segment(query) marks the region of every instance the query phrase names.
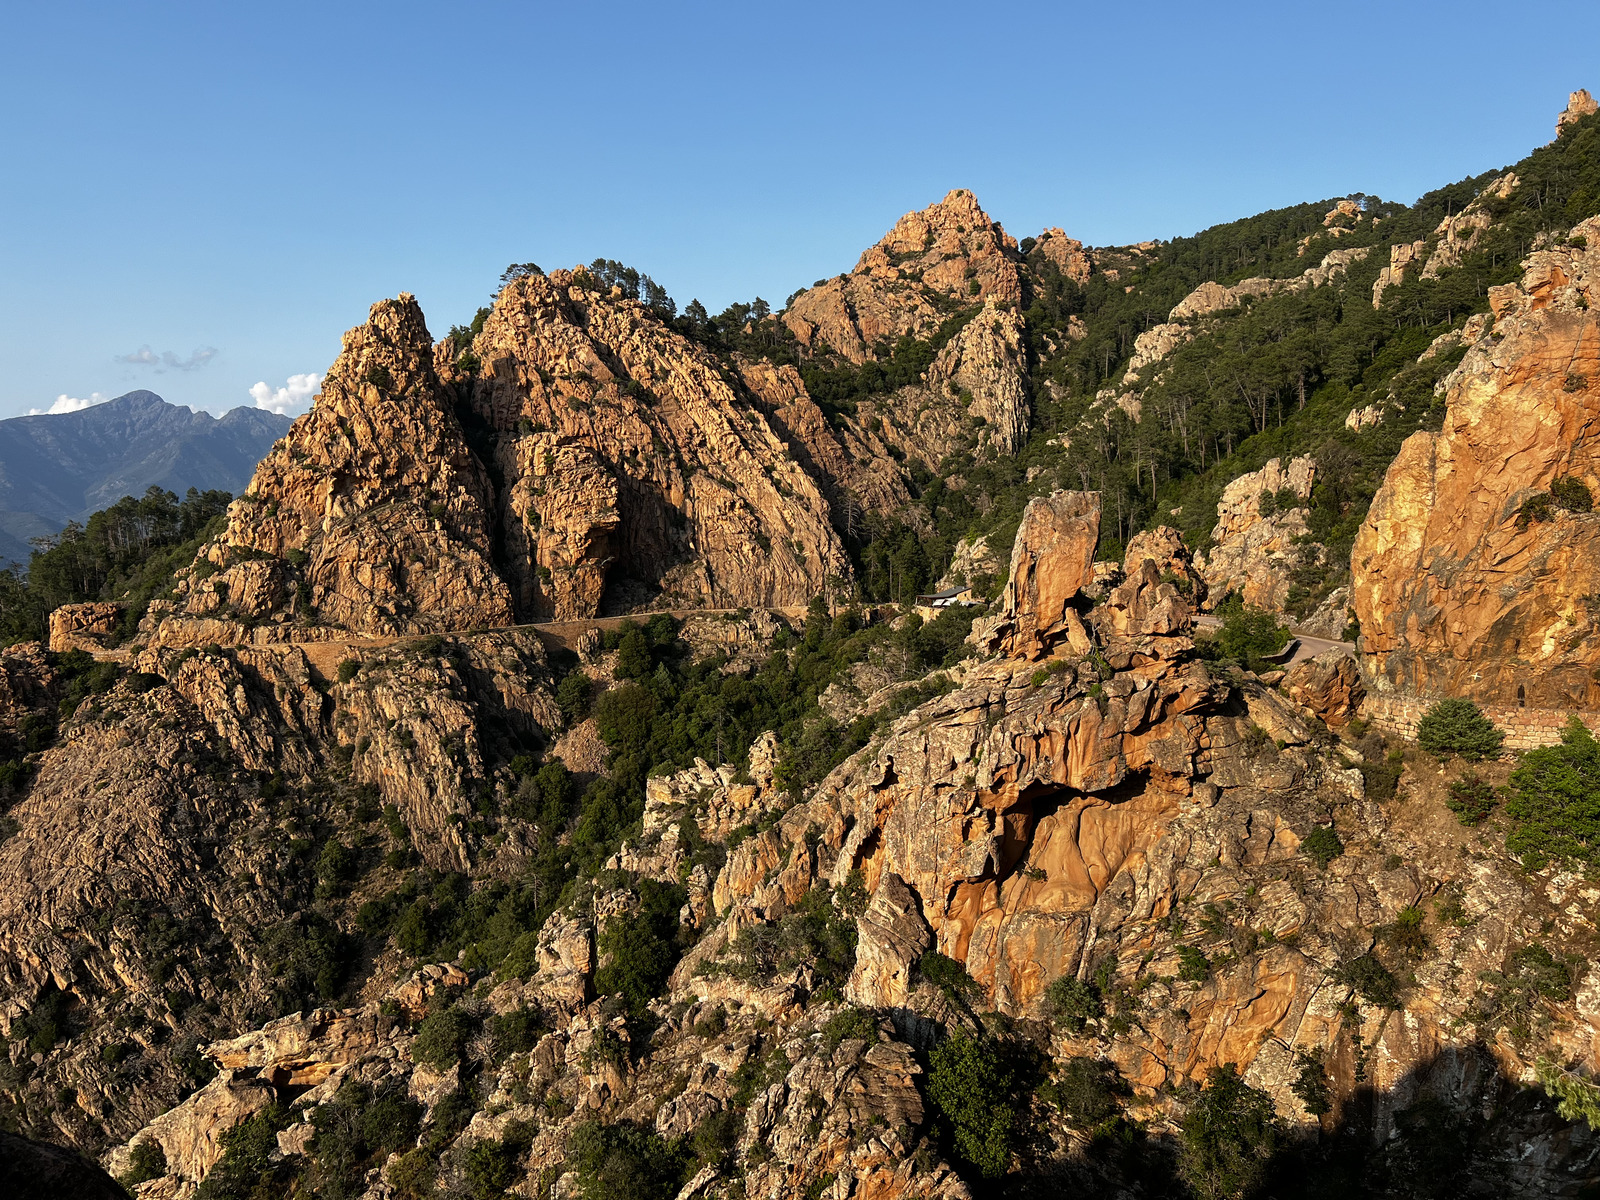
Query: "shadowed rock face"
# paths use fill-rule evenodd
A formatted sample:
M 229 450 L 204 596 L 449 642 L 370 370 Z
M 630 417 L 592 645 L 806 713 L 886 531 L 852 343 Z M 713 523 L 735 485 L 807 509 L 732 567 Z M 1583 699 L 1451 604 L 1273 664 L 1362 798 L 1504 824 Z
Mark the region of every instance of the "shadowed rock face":
M 1590 219 L 1571 231 L 1587 248 L 1564 245 L 1532 254 L 1520 283 L 1491 290 L 1496 320 L 1447 381 L 1447 412 L 1439 433 L 1419 432 L 1409 437 L 1389 469 L 1356 541 L 1352 555 L 1353 589 L 1367 671 L 1386 687 L 1414 693 L 1458 695 L 1486 701 L 1593 710 L 1600 706 L 1600 641 L 1592 633 L 1595 597 L 1600 594 L 1600 514 L 1550 507 L 1530 521 L 1518 519 L 1524 502 L 1571 478 L 1600 493 L 1600 333 L 1592 309 L 1600 299 L 1600 221 Z
M 126 1192 L 100 1167 L 67 1148 L 31 1140 L 0 1129 L 0 1190 L 16 1200 L 48 1200 L 54 1198 L 77 1200 L 124 1200 Z

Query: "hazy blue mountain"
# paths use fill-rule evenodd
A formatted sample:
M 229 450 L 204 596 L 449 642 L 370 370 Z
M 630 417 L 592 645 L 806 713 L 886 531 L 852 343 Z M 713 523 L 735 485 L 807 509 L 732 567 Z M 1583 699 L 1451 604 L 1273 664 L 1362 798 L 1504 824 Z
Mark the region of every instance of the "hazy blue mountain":
M 139 390 L 76 413 L 17 417 L 0 421 L 0 561 L 28 561 L 28 538 L 52 534 L 127 495 L 138 496 L 155 484 L 181 495 L 190 487 L 242 492 L 261 457 L 287 430 L 293 419 L 254 408 L 239 407 L 220 417 L 169 403 L 151 391 Z

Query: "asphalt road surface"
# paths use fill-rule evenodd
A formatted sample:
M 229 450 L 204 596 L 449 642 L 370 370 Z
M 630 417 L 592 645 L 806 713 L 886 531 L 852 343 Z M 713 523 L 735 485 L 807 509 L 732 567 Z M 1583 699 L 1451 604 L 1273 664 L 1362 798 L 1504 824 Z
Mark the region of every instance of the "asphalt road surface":
M 1355 651 L 1354 643 L 1332 640 L 1296 634 L 1298 643 L 1291 657 L 1285 665 L 1315 657 L 1329 650 L 1337 649 L 1353 655 Z M 1196 625 L 1202 628 L 1215 629 L 1221 627 L 1222 622 L 1219 618 L 1209 615 L 1196 615 L 1195 619 Z

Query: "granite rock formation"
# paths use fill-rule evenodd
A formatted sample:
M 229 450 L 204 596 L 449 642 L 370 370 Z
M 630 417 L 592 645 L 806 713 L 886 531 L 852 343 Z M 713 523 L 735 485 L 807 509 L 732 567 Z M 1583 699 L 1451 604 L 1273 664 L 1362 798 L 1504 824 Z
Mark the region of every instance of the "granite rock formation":
M 863 253 L 852 273 L 821 282 L 797 298 L 784 313 L 783 319 L 802 345 L 814 349 L 824 345 L 853 362 L 865 362 L 881 343 L 892 343 L 905 334 L 923 338 L 938 328 L 948 314 L 934 297 L 968 303 L 994 301 L 1002 305 L 1016 305 L 1022 299 L 1018 267 L 1012 256 L 1017 243 L 981 209 L 973 193 L 959 188 L 929 208 L 904 215 L 883 239 Z
M 1305 549 L 1295 542 L 1309 532 L 1307 502 L 1315 479 L 1315 464 L 1308 455 L 1285 462 L 1272 458 L 1261 470 L 1241 475 L 1228 484 L 1218 505 L 1218 520 L 1211 536 L 1212 547 L 1194 561 L 1206 580 L 1210 602 L 1219 602 L 1230 593 L 1238 593 L 1247 606 L 1281 612 L 1291 584 L 1292 573 Z M 1270 497 L 1269 511 L 1263 514 L 1264 497 Z
M 477 376 L 445 368 L 469 394 L 473 413 L 497 436 L 505 497 L 499 517 L 519 545 L 536 551 L 510 554 L 519 592 L 537 597 L 526 615 L 594 613 L 605 580 L 630 580 L 675 608 L 802 604 L 849 572 L 826 498 L 752 399 L 747 386 L 705 349 L 667 328 L 656 314 L 639 302 L 601 293 L 582 269 L 528 275 L 505 286 L 470 350 L 483 367 Z
M 1600 270 L 1600 251 L 1569 242 L 1531 254 L 1520 282 L 1493 289 L 1494 324 L 1448 379 L 1443 429 L 1411 435 L 1389 468 L 1353 549 L 1354 601 L 1368 674 L 1383 687 L 1419 695 L 1452 695 L 1502 703 L 1590 711 L 1600 705 L 1600 643 L 1588 634 L 1591 597 L 1600 592 L 1596 551 L 1600 520 L 1581 499 L 1560 503 L 1564 481 L 1576 481 L 1593 494 L 1600 486 L 1600 468 L 1593 431 L 1600 364 L 1600 336 L 1590 315 L 1590 294 Z M 1573 229 L 1571 239 L 1600 238 L 1600 221 L 1586 221 Z

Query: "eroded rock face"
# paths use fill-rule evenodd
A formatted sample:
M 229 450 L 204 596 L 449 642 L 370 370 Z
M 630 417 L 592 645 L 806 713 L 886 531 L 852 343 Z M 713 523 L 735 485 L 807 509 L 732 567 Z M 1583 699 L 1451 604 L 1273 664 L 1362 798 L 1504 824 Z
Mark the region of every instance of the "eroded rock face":
M 597 454 L 581 443 L 562 443 L 553 433 L 543 433 L 502 441 L 499 450 L 503 476 L 516 481 L 505 494 L 507 553 L 519 610 L 540 619 L 566 621 L 597 614 L 604 596 L 611 538 L 621 521 L 618 483 Z
M 313 410 L 299 420 L 259 465 L 248 491 L 231 507 L 228 532 L 203 555 L 214 567 L 231 568 L 238 550 L 284 559 L 293 551 L 307 556 L 304 569 L 311 604 L 322 621 L 362 633 L 391 634 L 509 625 L 514 618 L 511 593 L 490 562 L 492 505 L 488 480 L 471 451 L 433 367 L 433 343 L 414 297 L 374 304 L 367 323 L 345 334 L 343 352 L 330 368 Z M 251 616 L 263 617 L 286 602 L 283 592 L 269 590 L 247 608 Z M 225 600 L 236 600 L 231 580 Z
M 999 308 L 990 300 L 941 351 L 925 377 L 930 390 L 969 394 L 966 413 L 981 423 L 977 446 L 991 445 L 1000 455 L 1014 455 L 1026 438 L 1029 416 L 1022 317 L 1012 308 Z
M 760 403 L 775 432 L 783 439 L 791 455 L 815 477 L 832 504 L 836 525 L 857 528 L 865 512 L 896 513 L 911 502 L 902 466 L 892 457 L 880 432 L 859 421 L 837 430 L 806 391 L 798 370 L 792 366 L 775 366 L 769 362 L 738 359 L 742 380 Z
M 1237 591 L 1246 605 L 1271 611 L 1282 611 L 1301 552 L 1294 540 L 1309 533 L 1307 501 L 1315 479 L 1315 464 L 1308 455 L 1286 463 L 1272 458 L 1260 471 L 1244 474 L 1228 484 L 1218 505 L 1218 521 L 1212 535 L 1213 548 L 1195 561 L 1204 575 L 1211 603 Z M 1263 515 L 1262 494 L 1271 495 L 1273 512 Z
M 51 651 L 59 653 L 75 649 L 90 651 L 102 648 L 120 623 L 123 609 L 120 604 L 105 602 L 90 602 L 60 606 L 49 614 L 47 644 Z
M 1342 650 L 1332 650 L 1290 666 L 1281 686 L 1284 692 L 1290 699 L 1316 716 L 1333 729 L 1344 728 L 1356 714 L 1365 693 L 1358 666 L 1354 657 Z
M 784 321 L 802 344 L 814 349 L 824 344 L 856 363 L 867 361 L 881 341 L 893 342 L 904 334 L 926 338 L 948 315 L 922 294 L 924 288 L 965 303 L 991 301 L 1010 307 L 1021 301 L 1020 275 L 1013 255 L 1017 244 L 980 207 L 972 193 L 959 188 L 929 208 L 905 215 L 880 242 L 865 252 L 851 274 L 827 280 L 799 296 L 784 313 Z
M 1577 479 L 1593 492 L 1600 489 L 1600 451 L 1594 435 L 1600 392 L 1600 336 L 1589 313 L 1600 268 L 1600 223 L 1591 219 L 1571 230 L 1591 247 L 1564 246 L 1530 255 L 1521 282 L 1493 290 L 1495 325 L 1447 380 L 1447 410 L 1441 432 L 1412 434 L 1392 463 L 1355 542 L 1352 558 L 1353 589 L 1367 671 L 1386 688 L 1548 708 L 1593 709 L 1600 705 L 1600 643 L 1588 633 L 1591 597 L 1600 591 L 1600 515 L 1551 507 L 1546 519 L 1519 521 L 1520 507 L 1562 479 Z
M 1081 286 L 1087 284 L 1093 269 L 1092 259 L 1081 241 L 1068 237 L 1061 228 L 1052 227 L 1044 230 L 1036 241 L 1036 248 L 1067 278 Z
M 1199 606 L 1205 602 L 1208 584 L 1194 566 L 1193 556 L 1184 542 L 1181 532 L 1169 526 L 1160 526 L 1153 530 L 1139 532 L 1129 539 L 1124 554 L 1123 573 L 1132 577 L 1147 558 L 1154 563 L 1159 574 L 1172 577 L 1187 594 L 1192 604 Z
M 1600 105 L 1586 88 L 1569 93 L 1569 101 L 1565 109 L 1559 114 L 1556 126 L 1556 132 L 1558 137 L 1570 126 L 1579 120 L 1600 110 Z
M 905 1006 L 913 987 L 912 973 L 922 954 L 931 947 L 931 934 L 922 916 L 921 903 L 898 875 L 884 873 L 867 909 L 858 922 L 859 932 L 855 968 L 846 988 L 846 998 L 863 1007 L 889 1008 Z
M 1099 534 L 1100 500 L 1098 493 L 1057 492 L 1029 503 L 1020 524 L 1012 550 L 1009 579 L 1005 591 L 1002 618 L 1006 652 L 1015 657 L 1033 659 L 1043 657 L 1056 642 L 1065 638 L 1074 649 L 1089 647 L 1081 619 L 1073 603 L 1093 579 L 1094 553 Z
M 515 452 L 503 449 L 500 461 L 509 500 L 503 515 L 518 563 L 518 587 L 536 595 L 534 612 L 593 613 L 605 586 L 630 583 L 678 608 L 803 604 L 849 572 L 828 502 L 750 397 L 709 352 L 669 330 L 639 302 L 599 294 L 587 273 L 560 271 L 514 280 L 503 289 L 472 348 L 482 375 L 457 375 L 481 418 L 502 440 L 519 437 Z

